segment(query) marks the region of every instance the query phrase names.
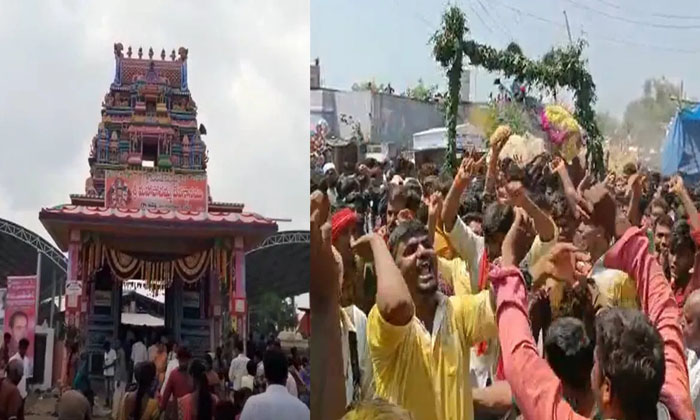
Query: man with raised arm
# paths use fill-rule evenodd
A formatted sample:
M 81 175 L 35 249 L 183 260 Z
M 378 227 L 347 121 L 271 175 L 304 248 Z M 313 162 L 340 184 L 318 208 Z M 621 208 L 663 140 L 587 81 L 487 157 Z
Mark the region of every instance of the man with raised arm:
M 469 382 L 469 351 L 473 344 L 496 335 L 493 294 L 489 289 L 477 294 L 447 297 L 438 291 L 437 266 L 436 255 L 426 226 L 414 219 L 399 224 L 391 234 L 388 249 L 383 239 L 376 234 L 366 235 L 354 244 L 355 251 L 362 254 L 372 253 L 377 277 L 377 300 L 368 317 L 368 337 L 374 372 L 376 395 L 409 410 L 416 420 L 472 420 L 473 407 Z
M 616 209 L 614 201 L 603 185 L 597 185 L 586 194 L 592 211 L 591 219 L 620 239 L 605 256 L 605 265 L 627 272 L 635 278 L 642 310 L 612 308 L 605 311 L 597 318 L 592 385 L 602 418 L 614 418 L 620 420 L 669 418 L 683 420 L 695 418 L 689 395 L 688 374 L 685 362 L 680 323 L 680 313 L 664 274 L 653 256 L 648 253 L 648 239 L 642 229 L 616 222 Z M 516 223 L 504 241 L 502 266 L 492 271 L 490 277 L 497 296 L 497 315 L 500 341 L 503 351 L 506 377 L 524 417 L 530 419 L 582 419 L 563 398 L 561 382 L 543 359 L 539 355 L 529 327 L 526 290 L 520 271 L 516 268 L 521 254 L 518 244 L 521 233 Z M 571 282 L 584 278 L 588 257 L 579 253 L 572 244 L 557 244 L 549 255 L 538 262 L 534 268 L 537 276 L 548 276 Z

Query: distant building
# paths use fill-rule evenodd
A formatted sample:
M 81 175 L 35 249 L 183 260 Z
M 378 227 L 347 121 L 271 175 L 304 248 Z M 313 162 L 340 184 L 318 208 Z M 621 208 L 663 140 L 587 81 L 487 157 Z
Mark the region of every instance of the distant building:
M 353 136 L 353 125 L 342 122 L 344 118 L 350 117 L 354 123 L 359 123 L 364 140 L 372 144 L 394 144 L 401 149 L 411 149 L 413 134 L 421 131 L 444 126 L 444 115 L 437 102 L 426 102 L 383 92 L 361 91 L 346 91 L 331 89 L 320 86 L 320 67 L 318 58 L 311 67 L 310 127 L 314 128 L 321 119 L 328 123 L 330 136 L 335 136 L 345 139 Z M 475 105 L 464 100 L 460 106 L 460 121 L 465 119 L 470 108 Z M 461 95 L 468 98 L 469 86 L 462 86 Z M 467 85 L 469 80 L 468 71 L 464 79 Z

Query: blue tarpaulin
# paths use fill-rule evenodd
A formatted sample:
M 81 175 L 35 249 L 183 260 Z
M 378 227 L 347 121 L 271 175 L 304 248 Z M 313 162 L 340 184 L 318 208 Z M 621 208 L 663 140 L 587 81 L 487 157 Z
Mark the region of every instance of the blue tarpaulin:
M 700 105 L 680 110 L 676 115 L 671 123 L 663 148 L 662 157 L 662 175 L 667 176 L 671 176 L 680 173 L 686 183 L 695 183 L 700 181 Z

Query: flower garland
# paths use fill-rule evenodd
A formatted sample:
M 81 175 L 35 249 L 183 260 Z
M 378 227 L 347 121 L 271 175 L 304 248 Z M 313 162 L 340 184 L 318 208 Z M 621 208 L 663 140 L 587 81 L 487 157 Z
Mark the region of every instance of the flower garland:
M 462 58 L 465 54 L 474 66 L 480 66 L 489 71 L 500 71 L 507 77 L 513 77 L 520 83 L 548 90 L 553 93 L 560 87 L 570 88 L 574 92 L 575 106 L 574 116 L 588 137 L 587 148 L 587 156 L 591 171 L 601 179 L 605 174 L 604 153 L 602 143 L 603 139 L 596 122 L 593 106 L 596 100 L 595 87 L 592 77 L 586 68 L 586 61 L 582 56 L 585 40 L 565 47 L 552 49 L 539 60 L 531 60 L 525 57 L 517 45 L 512 43 L 506 50 L 498 50 L 471 40 L 464 40 L 464 34 L 468 32 L 465 15 L 457 6 L 451 6 L 445 11 L 441 29 L 432 36 L 434 57 L 448 73 L 448 104 L 452 105 L 451 101 L 458 101 L 461 84 Z M 450 130 L 450 124 L 457 119 L 457 107 L 447 106 L 445 116 L 448 129 L 448 161 L 454 160 L 453 149 L 449 146 L 456 141 L 456 136 Z

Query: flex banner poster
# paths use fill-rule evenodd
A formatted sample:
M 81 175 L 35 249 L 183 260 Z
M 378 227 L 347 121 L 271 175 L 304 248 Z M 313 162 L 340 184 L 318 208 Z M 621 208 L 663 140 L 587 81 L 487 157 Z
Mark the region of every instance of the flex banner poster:
M 30 367 L 29 372 L 33 371 L 34 344 L 35 338 L 37 286 L 37 276 L 24 276 L 20 277 L 8 277 L 8 285 L 5 306 L 4 331 L 8 332 L 13 336 L 10 345 L 10 356 L 14 355 L 17 351 L 19 341 L 23 338 L 29 339 L 29 347 L 26 355 L 29 360 Z
M 128 170 L 122 171 L 105 171 L 105 206 L 111 208 L 138 210 L 144 209 L 163 210 L 173 210 L 199 212 L 206 212 L 208 203 L 207 180 L 206 175 L 201 174 L 177 174 L 170 172 L 152 172 Z

